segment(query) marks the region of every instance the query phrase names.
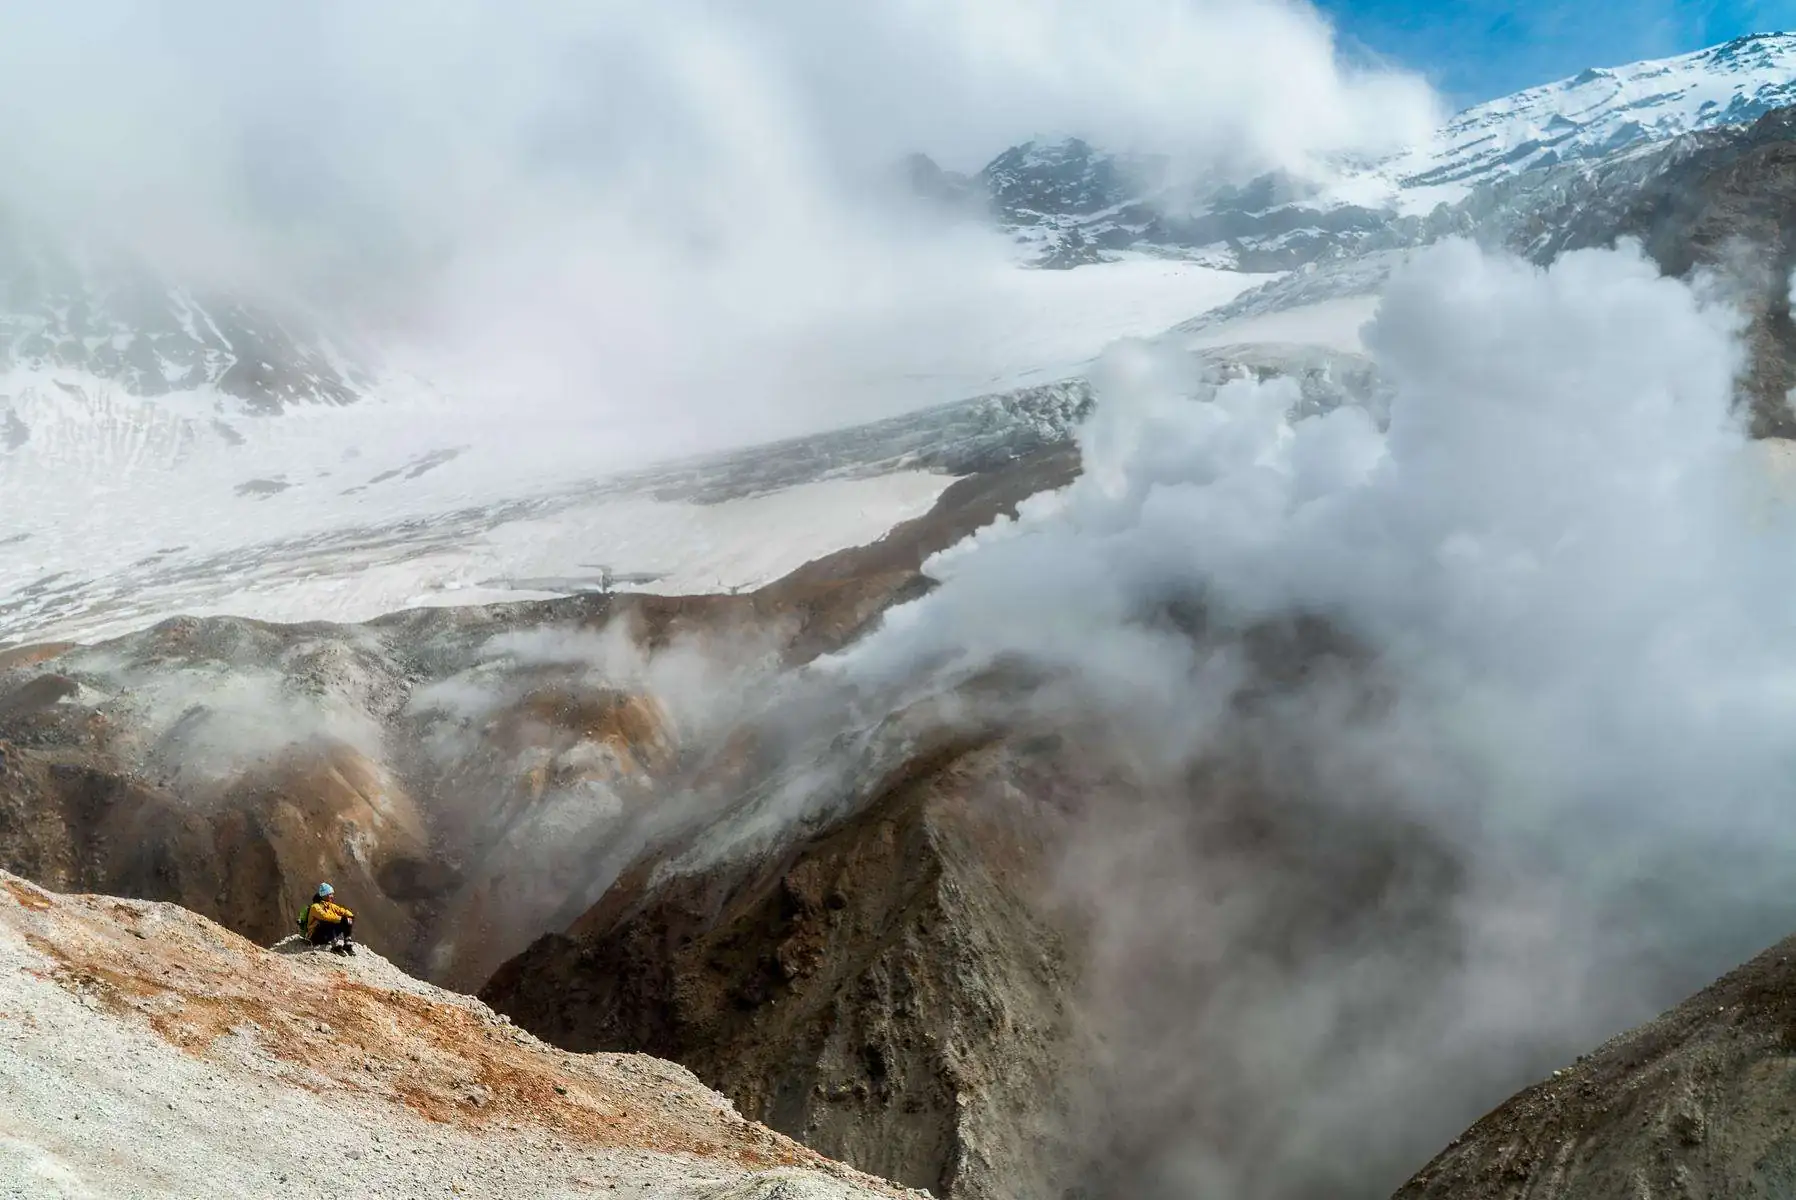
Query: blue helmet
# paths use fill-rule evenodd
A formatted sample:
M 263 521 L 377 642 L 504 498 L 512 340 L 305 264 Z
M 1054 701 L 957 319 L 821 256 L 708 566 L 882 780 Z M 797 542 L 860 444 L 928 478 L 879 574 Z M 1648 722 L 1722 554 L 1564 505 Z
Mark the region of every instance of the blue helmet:
M 320 884 L 317 891 L 317 895 L 321 897 L 329 896 L 334 893 L 333 887 L 327 882 Z

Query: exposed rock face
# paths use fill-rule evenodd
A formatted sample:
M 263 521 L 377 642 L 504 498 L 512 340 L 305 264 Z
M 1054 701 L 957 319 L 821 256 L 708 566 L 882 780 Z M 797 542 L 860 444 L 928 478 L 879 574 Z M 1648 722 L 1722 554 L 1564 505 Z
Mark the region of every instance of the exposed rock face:
M 589 911 L 500 969 L 481 996 L 547 1040 L 581 1049 L 642 1048 L 683 1061 L 747 1112 L 814 1147 L 911 1185 L 958 1197 L 1183 1196 L 1202 1179 L 1233 1196 L 1376 1195 L 1452 1127 L 1424 1114 L 1370 1145 L 1345 1128 L 1283 1136 L 1306 1088 L 1333 1094 L 1408 1036 L 1432 1002 L 1414 980 L 1451 972 L 1462 949 L 1450 913 L 1467 885 L 1449 848 L 1393 811 L 1331 807 L 1319 781 L 1291 771 L 1305 758 L 1291 728 L 1266 729 L 1252 714 L 1259 704 L 1350 653 L 1321 626 L 1256 634 L 1257 696 L 1242 697 L 1243 725 L 1219 753 L 1165 774 L 1089 708 L 1034 711 L 1026 699 L 1052 682 L 1000 671 L 894 714 L 870 735 L 827 738 L 848 763 L 787 776 L 777 761 L 741 772 L 738 803 L 650 848 Z M 1366 989 L 1346 1007 L 1314 984 L 1315 972 L 1347 949 L 1391 965 L 1367 970 Z M 1245 1021 L 1290 1022 L 1293 1038 L 1327 1029 L 1313 1059 L 1247 1033 Z M 1291 760 L 1267 758 L 1260 736 Z
M 211 803 L 203 804 L 103 758 L 46 755 L 0 741 L 0 861 L 10 870 L 67 891 L 108 888 L 120 894 L 160 898 L 227 918 L 244 935 L 268 943 L 291 931 L 294 914 L 320 879 L 336 879 L 385 946 L 405 948 L 417 937 L 416 915 L 379 884 L 425 859 L 429 848 L 414 804 L 387 781 L 381 768 L 339 746 L 309 756 L 290 756 L 270 771 L 249 770 Z
M 1059 142 L 1019 144 L 999 154 L 980 172 L 979 179 L 1000 213 L 1016 223 L 1029 223 L 1054 215 L 1090 215 L 1123 203 L 1144 187 L 1152 187 L 1165 164 L 1124 159 L 1098 152 L 1088 143 L 1075 137 Z
M 35 1197 L 350 1195 L 461 1195 L 509 1198 L 585 1196 L 609 1187 L 709 1200 L 849 1200 L 902 1194 L 750 1123 L 678 1066 L 638 1056 L 576 1056 L 545 1046 L 475 1001 L 414 981 L 368 950 L 348 959 L 286 943 L 271 953 L 175 905 L 50 893 L 0 872 L 0 1086 L 9 1101 L 0 1117 L 0 1188 Z
M 1795 939 L 1781 943 L 1648 1024 L 1620 1036 L 1517 1095 L 1466 1131 L 1397 1193 L 1400 1200 L 1491 1200 L 1655 1196 L 1710 1198 L 1789 1195 L 1796 1191 L 1796 1120 L 1792 1120 L 1792 1096 L 1796 1094 L 1796 943 Z
M 747 860 L 653 886 L 654 861 L 642 863 L 588 915 L 504 966 L 482 995 L 544 1038 L 570 1048 L 652 1047 L 722 1085 L 740 1106 L 814 1147 L 829 1147 L 864 1168 L 940 1195 L 985 1197 L 1056 1195 L 1072 1185 L 1084 1154 L 1073 1142 L 1084 1093 L 1070 962 L 1069 929 L 1044 891 L 1065 817 L 1054 810 L 1046 763 L 992 744 L 942 747 L 883 780 L 867 809 L 767 859 Z M 1003 806 L 982 801 L 999 789 L 1014 800 Z

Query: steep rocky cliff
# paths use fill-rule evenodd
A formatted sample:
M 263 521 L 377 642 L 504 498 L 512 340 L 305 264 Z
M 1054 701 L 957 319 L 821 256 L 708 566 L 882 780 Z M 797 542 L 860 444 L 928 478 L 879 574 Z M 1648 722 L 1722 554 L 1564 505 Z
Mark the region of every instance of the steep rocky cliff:
M 482 992 L 487 1000 L 551 1042 L 575 1048 L 638 1046 L 682 1062 L 727 1090 L 740 1106 L 810 1145 L 829 1148 L 868 1169 L 939 1195 L 989 1197 L 1058 1194 L 1071 1186 L 1083 1156 L 1073 1112 L 1089 1098 L 1074 1066 L 1089 1062 L 1075 1009 L 1076 936 L 1045 893 L 1066 816 L 1054 808 L 1056 788 L 1043 757 L 995 743 L 943 744 L 880 781 L 866 808 L 778 853 L 651 885 L 657 863 L 642 862 L 591 912 L 506 965 Z M 1013 803 L 983 802 L 1001 790 Z

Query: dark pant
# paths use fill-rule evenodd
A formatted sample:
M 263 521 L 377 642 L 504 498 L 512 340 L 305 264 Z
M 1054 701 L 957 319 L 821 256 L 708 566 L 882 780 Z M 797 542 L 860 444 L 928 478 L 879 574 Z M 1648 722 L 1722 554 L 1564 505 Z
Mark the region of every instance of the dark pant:
M 308 939 L 312 945 L 328 946 L 340 941 L 347 943 L 352 940 L 353 917 L 340 922 L 317 921 Z

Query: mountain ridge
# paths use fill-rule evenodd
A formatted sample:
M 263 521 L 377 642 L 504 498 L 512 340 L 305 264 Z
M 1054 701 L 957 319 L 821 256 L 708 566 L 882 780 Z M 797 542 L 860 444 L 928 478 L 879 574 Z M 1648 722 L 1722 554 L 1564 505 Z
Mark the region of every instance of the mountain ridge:
M 1469 201 L 1478 190 L 1567 164 L 1593 163 L 1691 133 L 1751 123 L 1773 110 L 1796 102 L 1796 33 L 1752 34 L 1690 53 L 1586 71 L 1461 109 L 1422 143 L 1387 155 L 1320 163 L 1310 173 L 1268 172 L 1243 183 L 1206 176 L 1181 181 L 1171 155 L 1107 151 L 1078 136 L 1036 137 L 1006 148 L 972 176 L 944 171 L 922 155 L 912 175 L 930 180 L 929 195 L 984 196 L 993 219 L 1039 267 L 1072 268 L 1132 252 L 1168 254 L 1235 270 L 1284 270 L 1449 230 L 1446 214 Z

